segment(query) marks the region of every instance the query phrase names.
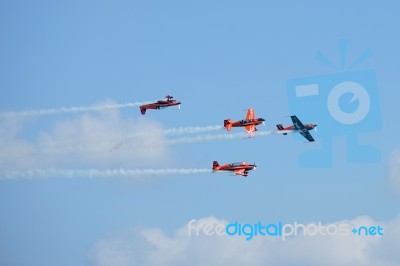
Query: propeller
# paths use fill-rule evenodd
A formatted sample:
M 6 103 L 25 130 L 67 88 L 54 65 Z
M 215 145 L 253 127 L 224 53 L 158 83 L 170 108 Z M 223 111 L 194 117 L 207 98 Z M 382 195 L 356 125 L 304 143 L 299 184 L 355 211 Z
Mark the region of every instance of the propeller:
M 182 108 L 181 107 L 180 103 L 178 106 L 178 109 Z
M 314 123 L 315 127 L 314 125 L 314 131 L 317 132 L 317 125 L 318 124 Z

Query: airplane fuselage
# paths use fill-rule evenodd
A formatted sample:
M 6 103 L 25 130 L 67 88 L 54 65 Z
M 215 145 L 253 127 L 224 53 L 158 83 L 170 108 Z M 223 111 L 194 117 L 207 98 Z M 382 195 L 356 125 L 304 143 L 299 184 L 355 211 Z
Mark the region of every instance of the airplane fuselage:
M 246 119 L 233 122 L 231 123 L 232 127 L 243 127 L 253 125 L 257 125 L 261 124 L 266 120 L 262 118 L 258 118 L 256 119 L 250 119 L 246 120 Z
M 221 170 L 232 171 L 244 169 L 245 170 L 250 170 L 254 169 L 254 165 L 246 165 L 238 166 L 234 166 L 230 164 L 224 166 L 222 166 L 217 170 Z
M 295 126 L 289 126 L 287 127 L 286 127 L 281 130 L 277 130 L 277 133 L 290 133 L 302 131 L 298 129 L 297 130 Z M 315 128 L 317 126 L 314 124 L 304 124 L 305 128 L 304 130 L 310 131 L 311 130 Z
M 163 109 L 172 106 L 180 105 L 182 103 L 178 100 L 173 100 L 170 99 L 166 100 L 159 100 L 156 102 L 149 104 L 140 106 L 140 110 L 143 116 L 145 114 L 147 109 Z

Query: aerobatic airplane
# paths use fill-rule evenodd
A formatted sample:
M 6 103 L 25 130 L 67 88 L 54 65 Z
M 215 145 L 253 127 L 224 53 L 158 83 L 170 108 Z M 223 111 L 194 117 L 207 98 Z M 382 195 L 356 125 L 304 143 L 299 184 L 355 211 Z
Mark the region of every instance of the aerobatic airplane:
M 232 122 L 230 118 L 224 120 L 224 126 L 228 132 L 229 131 L 230 131 L 232 127 L 245 127 L 246 132 L 251 136 L 249 137 L 253 136 L 254 132 L 258 130 L 257 129 L 256 126 L 260 124 L 265 124 L 265 119 L 261 118 L 256 118 L 254 114 L 254 109 L 252 108 L 247 110 L 247 112 L 246 119 L 238 121 Z
M 298 132 L 310 142 L 311 142 L 315 141 L 309 131 L 313 129 L 317 130 L 316 129 L 317 125 L 315 124 L 304 124 L 298 119 L 296 115 L 291 116 L 291 117 L 293 124 L 293 126 L 283 127 L 282 123 L 277 125 L 277 129 L 276 133 L 286 135 L 289 133 Z
M 216 161 L 215 162 L 214 160 L 212 169 L 215 173 L 215 171 L 231 171 L 235 173 L 237 175 L 241 175 L 245 177 L 247 176 L 249 171 L 257 168 L 255 164 L 249 164 L 245 162 L 233 163 L 229 164 L 221 165 Z
M 145 114 L 147 109 L 161 109 L 166 108 L 172 106 L 179 105 L 179 109 L 181 102 L 178 100 L 172 100 L 173 98 L 173 96 L 168 95 L 167 94 L 166 99 L 159 100 L 156 102 L 149 104 L 140 106 L 140 110 L 142 115 L 144 115 Z

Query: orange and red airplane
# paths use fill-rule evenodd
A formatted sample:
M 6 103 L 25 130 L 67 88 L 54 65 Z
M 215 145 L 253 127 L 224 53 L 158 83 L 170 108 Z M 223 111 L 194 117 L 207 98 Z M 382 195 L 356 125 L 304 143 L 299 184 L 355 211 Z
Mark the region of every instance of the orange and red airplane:
M 255 169 L 256 169 L 257 166 L 254 164 L 249 164 L 243 161 L 244 162 L 233 163 L 229 164 L 221 165 L 216 161 L 215 162 L 214 160 L 212 169 L 215 173 L 215 171 L 232 171 L 237 175 L 241 175 L 245 177 L 247 176 L 249 171 Z
M 179 105 L 179 109 L 181 102 L 178 100 L 172 100 L 173 98 L 173 96 L 168 95 L 167 94 L 166 99 L 159 100 L 156 102 L 145 105 L 140 106 L 140 110 L 142 115 L 144 115 L 145 114 L 147 109 L 161 109 L 172 106 Z
M 232 122 L 230 118 L 224 120 L 224 126 L 228 132 L 229 131 L 230 131 L 232 127 L 245 127 L 246 132 L 251 136 L 253 136 L 254 132 L 258 130 L 257 129 L 256 126 L 260 124 L 265 124 L 265 119 L 261 118 L 256 118 L 254 114 L 254 109 L 252 108 L 247 110 L 247 112 L 246 119 L 233 122 Z

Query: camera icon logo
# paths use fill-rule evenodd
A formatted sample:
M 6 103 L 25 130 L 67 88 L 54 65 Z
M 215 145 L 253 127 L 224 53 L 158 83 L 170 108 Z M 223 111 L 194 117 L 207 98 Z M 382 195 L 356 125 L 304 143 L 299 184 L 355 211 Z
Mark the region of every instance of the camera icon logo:
M 369 95 L 365 88 L 358 83 L 348 81 L 337 84 L 331 91 L 328 96 L 328 109 L 331 116 L 338 122 L 344 124 L 354 124 L 358 123 L 364 119 L 369 112 L 370 108 L 370 100 Z M 350 102 L 351 103 L 359 99 L 359 105 L 357 109 L 352 113 L 348 113 L 341 109 L 339 102 L 340 98 L 347 93 L 352 93 L 353 96 Z
M 332 167 L 333 138 L 339 136 L 347 136 L 347 151 L 345 155 L 348 163 L 376 163 L 380 161 L 380 151 L 373 146 L 360 144 L 358 140 L 359 134 L 374 132 L 381 129 L 381 121 L 377 86 L 376 81 L 376 74 L 374 70 L 358 70 L 315 76 L 290 79 L 287 82 L 287 91 L 290 113 L 301 116 L 304 121 L 312 121 L 319 125 L 319 131 L 314 136 L 322 142 L 321 149 L 308 150 L 300 155 L 298 160 L 301 167 Z M 359 58 L 353 66 L 365 60 L 371 52 L 366 52 Z M 344 61 L 347 46 L 343 44 L 348 42 L 341 41 L 342 46 L 342 61 Z M 324 62 L 331 62 L 320 54 L 317 58 Z

